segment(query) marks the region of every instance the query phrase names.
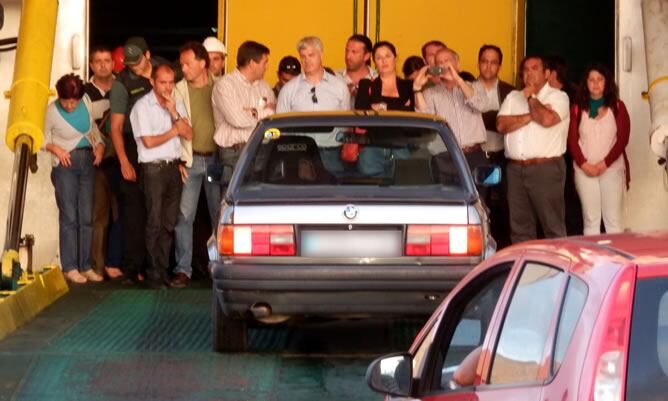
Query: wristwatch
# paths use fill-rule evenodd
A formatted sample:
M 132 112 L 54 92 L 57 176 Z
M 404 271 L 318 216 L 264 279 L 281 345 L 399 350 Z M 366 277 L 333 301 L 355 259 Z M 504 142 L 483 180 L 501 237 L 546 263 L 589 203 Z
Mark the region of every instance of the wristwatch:
M 175 123 L 181 119 L 181 117 L 177 112 L 176 117 L 173 117 L 172 115 L 172 122 Z
M 532 94 L 527 97 L 527 101 L 530 99 L 535 98 L 533 99 L 537 98 L 535 94 Z

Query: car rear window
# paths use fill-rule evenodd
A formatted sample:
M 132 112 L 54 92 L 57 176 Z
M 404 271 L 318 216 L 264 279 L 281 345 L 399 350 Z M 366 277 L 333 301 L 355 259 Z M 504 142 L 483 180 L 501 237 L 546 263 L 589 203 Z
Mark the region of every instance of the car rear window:
M 419 187 L 440 190 L 462 189 L 463 173 L 453 160 L 438 130 L 429 128 L 371 126 L 319 126 L 291 128 L 269 128 L 265 130 L 262 142 L 255 150 L 244 174 L 242 188 L 303 186 L 308 187 L 322 186 L 353 187 L 375 187 L 392 190 L 410 190 Z
M 626 400 L 645 401 L 665 399 L 668 392 L 668 278 L 638 279 L 635 290 L 629 349 L 629 359 L 627 373 Z

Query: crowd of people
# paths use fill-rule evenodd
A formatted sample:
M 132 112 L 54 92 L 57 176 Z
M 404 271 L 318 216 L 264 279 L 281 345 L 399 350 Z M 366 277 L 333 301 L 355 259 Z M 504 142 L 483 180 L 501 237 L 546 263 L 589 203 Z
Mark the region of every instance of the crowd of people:
M 565 64 L 559 57 L 525 56 L 518 71 L 521 89 L 499 79 L 504 54 L 498 46 L 485 44 L 478 51 L 478 76 L 461 70 L 459 53 L 438 40 L 429 41 L 423 45 L 421 54 L 407 57 L 398 76 L 397 51 L 392 42 L 380 41 L 374 45 L 365 35 L 353 35 L 346 41 L 344 69 L 335 72 L 323 65 L 324 45 L 317 36 L 305 36 L 295 45 L 299 58 L 287 56 L 280 60 L 274 89 L 264 79 L 270 54 L 268 46 L 249 40 L 238 47 L 236 68 L 225 74 L 226 46 L 214 36 L 184 44 L 179 50 L 178 67 L 152 54 L 144 37 L 129 37 L 120 53 L 99 45 L 90 50 L 91 79 L 85 83 L 73 73 L 61 77 L 56 85 L 58 98 L 47 108 L 44 149 L 53 155 L 52 179 L 59 211 L 61 263 L 66 279 L 73 283 L 98 282 L 106 277 L 158 288 L 187 286 L 193 274 L 193 227 L 200 194 L 204 190 L 209 217 L 213 223 L 221 200 L 221 185 L 206 180 L 207 167 L 220 161 L 234 165 L 258 121 L 274 113 L 359 109 L 414 111 L 438 115 L 447 121 L 471 168 L 492 163 L 501 166 L 505 173 L 501 185 L 479 193 L 489 207 L 492 232 L 500 247 L 541 236 L 552 238 L 583 232 L 588 235 L 600 233 L 602 219 L 607 233 L 622 231 L 623 196 L 629 184 L 629 165 L 624 151 L 629 141 L 630 119 L 610 71 L 600 63 L 589 66 L 577 88 L 566 81 Z M 331 173 L 343 168 L 335 137 L 322 151 L 323 164 Z M 374 168 L 378 149 L 369 149 L 358 157 L 359 169 Z M 579 204 L 567 201 L 570 186 L 576 188 Z M 570 208 L 581 206 L 581 218 L 568 219 Z M 171 249 L 177 266 L 170 270 Z

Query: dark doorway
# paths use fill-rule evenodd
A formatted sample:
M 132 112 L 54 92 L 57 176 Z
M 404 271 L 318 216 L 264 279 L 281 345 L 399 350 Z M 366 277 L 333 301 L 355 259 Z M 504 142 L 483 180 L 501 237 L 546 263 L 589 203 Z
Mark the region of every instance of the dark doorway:
M 217 25 L 218 0 L 208 0 L 179 4 L 166 2 L 162 0 L 136 0 L 132 1 L 122 0 L 90 0 L 89 4 L 90 8 L 90 45 L 102 44 L 112 48 L 123 44 L 129 36 L 145 36 L 152 54 L 161 56 L 169 60 L 176 60 L 178 56 L 178 50 L 181 45 L 190 40 L 202 41 L 206 36 L 214 36 Z
M 526 54 L 557 55 L 563 57 L 568 66 L 568 78 L 573 82 L 579 82 L 587 64 L 594 61 L 602 62 L 614 72 L 615 62 L 615 0 L 526 0 Z

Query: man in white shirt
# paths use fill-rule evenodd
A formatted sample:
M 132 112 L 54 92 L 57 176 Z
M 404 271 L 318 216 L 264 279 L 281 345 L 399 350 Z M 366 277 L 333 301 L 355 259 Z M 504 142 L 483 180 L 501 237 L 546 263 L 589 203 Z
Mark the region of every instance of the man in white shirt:
M 149 287 L 164 288 L 167 283 L 167 275 L 173 232 L 178 216 L 182 185 L 179 165 L 181 154 L 180 138 L 192 140 L 192 128 L 186 117 L 187 113 L 184 104 L 172 97 L 175 73 L 171 66 L 166 63 L 154 67 L 151 76 L 152 91 L 137 101 L 130 114 L 130 120 L 134 136 L 137 143 L 138 159 L 141 169 L 141 182 L 145 197 L 147 216 L 145 232 L 148 261 L 147 278 Z
M 523 90 L 517 90 L 510 93 L 502 104 L 497 117 L 497 131 L 504 135 L 505 156 L 508 160 L 507 172 L 508 180 L 508 197 L 511 227 L 511 240 L 515 243 L 536 238 L 536 215 L 546 238 L 562 237 L 566 235 L 564 216 L 564 186 L 566 166 L 563 157 L 566 147 L 569 118 L 569 100 L 565 93 L 549 86 L 547 79 L 548 73 L 540 56 L 527 56 L 523 61 L 520 68 L 525 86 Z

